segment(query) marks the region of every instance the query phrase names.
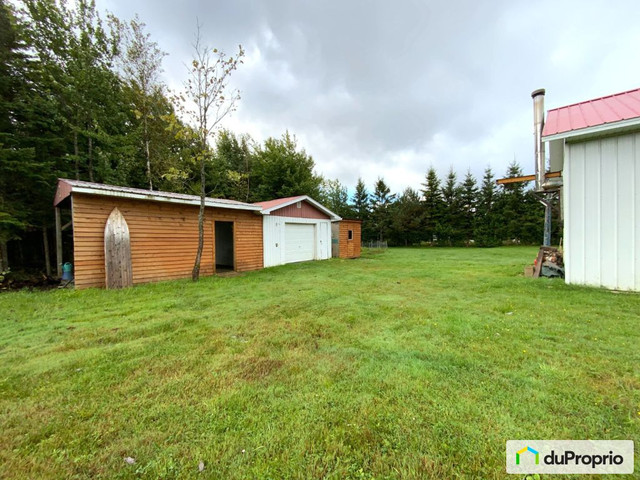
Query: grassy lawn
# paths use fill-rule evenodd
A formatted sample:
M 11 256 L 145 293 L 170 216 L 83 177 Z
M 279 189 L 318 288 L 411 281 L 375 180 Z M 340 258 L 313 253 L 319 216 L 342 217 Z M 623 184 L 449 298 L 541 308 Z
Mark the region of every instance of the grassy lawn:
M 505 479 L 505 441 L 509 439 L 633 439 L 636 443 L 636 473 L 640 469 L 640 295 L 566 286 L 563 281 L 523 278 L 522 266 L 535 258 L 536 248 L 489 249 L 393 249 L 356 260 L 334 260 L 278 267 L 231 278 L 205 278 L 195 285 L 188 280 L 141 286 L 121 291 L 96 290 L 0 294 L 0 478 L 368 478 Z

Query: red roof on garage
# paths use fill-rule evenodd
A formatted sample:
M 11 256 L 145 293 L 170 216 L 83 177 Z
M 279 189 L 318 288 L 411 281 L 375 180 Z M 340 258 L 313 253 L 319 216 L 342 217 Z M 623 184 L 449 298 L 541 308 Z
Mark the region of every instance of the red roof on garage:
M 263 210 L 269 210 L 282 205 L 288 204 L 299 199 L 303 199 L 307 196 L 302 195 L 298 196 L 282 198 L 261 202 L 256 202 L 255 205 L 261 206 Z
M 586 128 L 609 124 L 640 117 L 640 88 L 633 90 L 570 105 L 548 111 L 542 136 L 549 136 Z
M 290 197 L 282 198 L 261 202 L 254 203 L 254 205 L 261 207 L 263 215 L 276 214 L 283 216 L 291 216 L 305 218 L 328 218 L 335 222 L 342 218 L 312 198 L 306 195 Z M 300 202 L 300 209 L 292 207 Z M 318 212 L 321 216 L 317 216 Z

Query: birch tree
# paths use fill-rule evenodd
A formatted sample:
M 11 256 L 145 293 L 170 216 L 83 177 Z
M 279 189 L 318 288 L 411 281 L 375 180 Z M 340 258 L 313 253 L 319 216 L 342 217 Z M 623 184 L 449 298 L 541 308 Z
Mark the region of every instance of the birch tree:
M 213 161 L 213 150 L 211 146 L 214 139 L 214 135 L 222 120 L 235 110 L 240 97 L 239 90 L 229 87 L 229 81 L 232 74 L 242 62 L 244 51 L 240 44 L 236 56 L 227 56 L 222 50 L 212 49 L 203 44 L 200 26 L 198 24 L 193 46 L 194 56 L 189 67 L 189 72 L 184 91 L 179 98 L 179 103 L 183 113 L 196 132 L 196 161 L 199 167 L 200 175 L 200 206 L 198 218 L 198 245 L 192 275 L 194 281 L 199 280 L 201 261 L 204 243 L 204 225 L 206 190 L 206 163 Z
M 153 101 L 154 97 L 162 97 L 163 91 L 163 86 L 158 77 L 162 71 L 162 60 L 167 54 L 160 49 L 157 43 L 151 40 L 150 34 L 145 32 L 145 24 L 136 17 L 127 24 L 123 24 L 112 16 L 112 20 L 117 26 L 125 41 L 125 46 L 123 54 L 123 71 L 126 79 L 132 90 L 135 115 L 140 121 L 141 130 L 140 135 L 144 155 L 146 163 L 146 173 L 149 190 L 153 190 L 153 182 L 151 152 L 151 123 L 159 117 L 154 111 L 154 107 L 158 102 Z

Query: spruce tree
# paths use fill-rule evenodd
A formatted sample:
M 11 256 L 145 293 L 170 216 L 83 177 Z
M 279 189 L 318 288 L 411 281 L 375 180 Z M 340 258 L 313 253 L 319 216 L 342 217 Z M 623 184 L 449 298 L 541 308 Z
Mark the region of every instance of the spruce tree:
M 363 241 L 369 241 L 373 239 L 375 235 L 374 235 L 371 223 L 371 199 L 363 180 L 360 177 L 357 182 L 353 199 L 353 208 L 357 219 L 362 220 L 362 228 L 361 235 Z
M 475 244 L 478 246 L 489 247 L 500 245 L 500 238 L 497 231 L 499 218 L 498 205 L 500 195 L 497 188 L 494 175 L 490 167 L 487 167 L 484 172 L 483 181 L 478 196 L 476 208 L 474 235 Z
M 52 222 L 51 205 L 55 183 L 57 163 L 61 155 L 59 136 L 55 133 L 59 119 L 44 86 L 49 81 L 43 73 L 42 64 L 33 56 L 25 39 L 26 24 L 17 17 L 10 6 L 0 1 L 0 271 L 8 267 L 9 241 L 21 239 L 30 231 L 36 231 L 46 239 L 47 229 Z M 51 266 L 40 263 L 48 273 Z M 35 255 L 42 259 L 42 250 Z
M 418 244 L 422 238 L 423 233 L 422 218 L 422 214 L 423 206 L 418 192 L 408 187 L 403 192 L 398 198 L 391 208 L 391 227 L 390 236 L 394 244 L 406 246 Z
M 444 205 L 442 217 L 437 232 L 440 244 L 451 246 L 458 244 L 461 239 L 461 225 L 462 219 L 461 196 L 461 191 L 457 184 L 457 176 L 453 169 L 454 168 L 450 168 L 446 181 L 442 188 L 442 198 Z
M 524 192 L 521 217 L 520 236 L 520 242 L 527 244 L 538 244 L 542 245 L 544 234 L 544 213 L 545 207 L 539 200 L 535 193 L 531 189 Z M 554 223 L 552 220 L 552 227 Z
M 372 197 L 372 214 L 373 226 L 378 242 L 387 239 L 390 230 L 392 217 L 390 207 L 395 199 L 395 194 L 390 194 L 390 189 L 386 184 L 382 178 L 378 178 Z
M 440 187 L 440 181 L 434 168 L 430 167 L 426 175 L 425 183 L 422 184 L 424 188 L 421 191 L 423 198 L 423 225 L 424 237 L 429 243 L 437 242 L 437 232 L 441 222 L 444 208 L 444 204 Z
M 478 200 L 478 190 L 475 178 L 473 176 L 468 170 L 461 187 L 460 195 L 461 213 L 461 219 L 459 228 L 462 239 L 468 247 L 474 239 L 474 234 L 476 211 L 476 204 Z

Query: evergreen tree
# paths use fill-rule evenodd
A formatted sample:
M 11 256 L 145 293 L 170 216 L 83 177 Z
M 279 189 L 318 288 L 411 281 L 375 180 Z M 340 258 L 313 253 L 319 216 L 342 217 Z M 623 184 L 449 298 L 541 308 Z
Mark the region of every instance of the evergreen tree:
M 363 180 L 359 178 L 356 185 L 353 200 L 353 207 L 356 213 L 358 219 L 363 220 L 367 217 L 370 211 L 370 197 Z
M 444 209 L 444 202 L 442 198 L 442 193 L 440 187 L 440 181 L 434 168 L 430 167 L 426 175 L 426 179 L 422 191 L 424 210 L 423 218 L 424 232 L 424 236 L 427 241 L 432 243 L 438 241 L 437 237 L 438 229 L 442 220 Z
M 373 231 L 371 223 L 371 201 L 370 196 L 362 179 L 360 177 L 357 182 L 353 199 L 353 208 L 356 218 L 362 221 L 362 228 L 361 235 L 363 241 L 369 241 L 375 239 L 375 234 Z
M 515 182 L 502 185 L 502 193 L 498 202 L 499 208 L 500 219 L 498 231 L 500 238 L 513 243 L 520 243 L 522 239 L 525 196 L 525 184 L 522 182 Z M 519 164 L 515 161 L 509 164 L 505 178 L 522 177 L 522 170 Z
M 337 179 L 335 180 L 323 180 L 321 186 L 319 198 L 317 200 L 335 213 L 343 218 L 353 218 L 355 213 L 353 208 L 349 203 L 349 198 L 347 188 Z
M 520 234 L 519 240 L 523 243 L 528 244 L 538 244 L 542 245 L 544 234 L 544 206 L 539 200 L 533 190 L 526 190 L 524 194 L 521 217 Z
M 20 201 L 21 192 L 14 188 L 15 184 L 14 171 L 23 165 L 30 165 L 33 161 L 34 153 L 32 148 L 22 148 L 17 137 L 19 126 L 16 109 L 20 102 L 20 77 L 24 72 L 24 45 L 21 45 L 17 37 L 15 18 L 8 5 L 1 1 L 0 6 L 0 273 L 9 267 L 7 242 L 17 237 L 28 224 L 28 213 Z
M 112 154 L 120 142 L 124 141 L 128 132 L 126 123 L 127 115 L 122 93 L 122 83 L 114 70 L 114 61 L 118 53 L 119 38 L 116 32 L 107 31 L 97 11 L 94 0 L 78 0 L 71 10 L 64 3 L 42 0 L 24 0 L 29 28 L 27 32 L 30 44 L 42 65 L 49 95 L 56 100 L 65 135 L 70 144 L 70 154 L 64 157 L 72 162 L 73 176 L 94 181 L 111 181 L 118 176 L 119 158 Z
M 382 178 L 378 178 L 372 197 L 372 225 L 378 241 L 384 241 L 388 236 L 392 221 L 392 213 L 390 207 L 395 200 L 395 194 L 391 194 L 389 188 Z
M 423 234 L 422 217 L 423 206 L 420 197 L 419 193 L 411 188 L 406 188 L 393 205 L 391 209 L 391 230 L 390 234 L 391 238 L 395 244 L 406 246 L 419 244 Z
M 461 237 L 465 244 L 465 245 L 469 246 L 474 239 L 474 235 L 476 211 L 476 204 L 478 200 L 478 190 L 475 178 L 473 176 L 468 170 L 461 187 L 460 194 L 461 217 L 459 229 Z
M 27 231 L 41 231 L 46 242 L 47 230 L 51 223 L 51 200 L 56 177 L 57 161 L 61 154 L 59 141 L 55 133 L 58 117 L 46 92 L 43 88 L 44 78 L 41 63 L 31 55 L 28 44 L 24 41 L 27 25 L 17 17 L 10 4 L 1 1 L 0 7 L 0 271 L 8 266 L 9 254 L 9 241 L 22 238 Z M 48 273 L 51 266 L 47 263 L 45 267 Z
M 499 245 L 501 240 L 498 231 L 499 214 L 498 210 L 499 198 L 499 194 L 495 182 L 495 178 L 490 167 L 487 167 L 484 172 L 483 181 L 478 196 L 476 214 L 476 220 L 474 232 L 474 238 L 478 246 L 490 247 Z
M 161 89 L 152 89 L 144 99 L 131 78 L 123 79 L 124 69 L 117 69 L 115 63 L 119 51 L 121 31 L 105 28 L 92 0 L 80 0 L 71 4 L 53 0 L 23 0 L 19 10 L 5 0 L 0 0 L 0 251 L 4 266 L 14 243 L 22 242 L 14 251 L 23 251 L 25 260 L 41 260 L 46 249 L 34 250 L 34 235 L 41 235 L 46 245 L 53 219 L 51 204 L 57 177 L 75 178 L 131 186 L 159 185 L 163 189 L 187 191 L 192 174 L 182 174 L 193 170 L 184 155 L 195 150 L 187 134 L 178 140 L 167 134 L 168 117 L 175 117 L 173 106 Z M 144 116 L 142 110 L 148 114 L 146 135 L 139 127 Z M 148 176 L 147 159 L 151 164 L 152 177 Z
M 462 236 L 461 231 L 461 224 L 463 215 L 461 197 L 461 191 L 457 184 L 457 176 L 453 169 L 454 168 L 450 168 L 446 181 L 442 188 L 442 198 L 444 205 L 442 216 L 437 229 L 438 242 L 441 244 L 451 246 L 458 244 Z

